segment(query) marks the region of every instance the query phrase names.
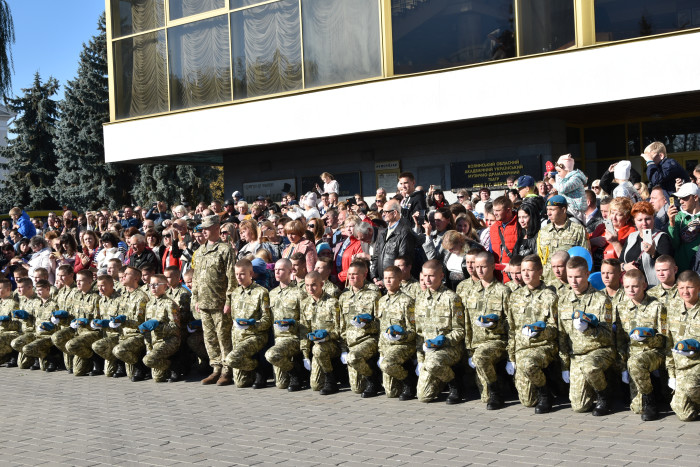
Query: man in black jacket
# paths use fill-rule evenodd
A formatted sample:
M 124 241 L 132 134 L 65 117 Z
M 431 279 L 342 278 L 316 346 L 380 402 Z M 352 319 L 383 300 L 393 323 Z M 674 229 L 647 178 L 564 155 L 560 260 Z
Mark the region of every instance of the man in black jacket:
M 415 176 L 410 172 L 404 172 L 400 174 L 398 186 L 399 193 L 403 198 L 400 205 L 401 211 L 400 210 L 401 217 L 412 223 L 413 214 L 418 211 L 423 211 L 423 216 L 425 216 L 425 212 L 427 208 L 426 198 L 424 192 L 419 190 L 415 191 Z
M 144 236 L 140 234 L 136 234 L 129 239 L 130 245 L 133 252 L 129 259 L 128 265 L 135 268 L 140 269 L 147 264 L 154 265 L 156 273 L 161 273 L 161 266 L 160 262 L 152 250 L 146 248 L 146 241 Z
M 385 268 L 393 265 L 395 259 L 400 256 L 407 255 L 413 255 L 415 248 L 415 238 L 406 219 L 401 216 L 401 206 L 397 200 L 391 200 L 386 203 L 382 210 L 382 218 L 387 223 L 387 228 L 381 228 L 377 234 L 375 245 L 371 260 L 371 276 L 375 284 L 379 287 L 384 287 L 381 280 Z

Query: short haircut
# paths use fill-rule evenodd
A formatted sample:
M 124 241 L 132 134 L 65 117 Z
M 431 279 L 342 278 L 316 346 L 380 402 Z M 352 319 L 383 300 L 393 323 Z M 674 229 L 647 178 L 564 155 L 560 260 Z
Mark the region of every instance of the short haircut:
M 676 266 L 677 264 L 674 257 L 673 256 L 664 254 L 660 256 L 656 259 L 655 263 L 658 263 L 669 264 L 673 266 Z
M 129 270 L 133 271 L 136 276 L 137 281 L 138 280 L 141 280 L 142 276 L 142 271 L 139 269 L 132 266 L 127 266 L 125 272 Z
M 692 282 L 695 286 L 700 286 L 700 276 L 694 271 L 690 270 L 686 270 L 679 275 L 677 279 L 677 283 L 684 282 Z
M 399 276 L 402 274 L 400 269 L 396 266 L 387 266 L 389 267 L 385 267 L 383 272 L 386 273 L 388 272 Z
M 404 178 L 406 178 L 414 182 L 415 182 L 415 178 L 412 172 L 403 172 L 399 174 L 399 179 Z
M 663 143 L 656 141 L 647 146 L 647 147 L 644 152 L 652 152 L 666 155 L 667 154 L 665 145 Z
M 368 269 L 367 263 L 365 261 L 361 260 L 353 260 L 349 266 L 349 268 L 355 268 L 360 269 L 366 272 Z
M 167 278 L 162 274 L 155 274 L 151 276 L 150 280 L 156 279 L 158 281 L 167 283 Z
M 495 265 L 495 259 L 492 253 L 485 251 L 479 252 L 476 256 L 475 260 L 479 260 L 482 259 L 486 260 L 487 264 L 491 266 Z
M 241 259 L 235 263 L 235 268 L 240 268 L 253 269 L 253 266 L 251 261 L 247 259 Z
M 606 196 L 600 199 L 600 205 L 608 205 L 612 202 L 613 198 L 609 196 Z
M 39 267 L 34 269 L 34 273 L 40 275 L 42 279 L 48 279 L 49 275 L 47 268 Z
M 17 282 L 19 286 L 20 284 L 25 287 L 33 287 L 33 283 L 31 279 L 27 277 L 21 277 Z
M 327 256 L 322 256 L 324 257 L 319 257 L 317 258 L 317 262 L 320 262 L 326 264 L 327 266 L 332 268 L 333 263 L 333 259 L 332 258 Z
M 468 250 L 467 251 L 465 256 L 475 256 L 484 251 L 484 249 L 482 248 L 477 247 L 473 247 Z
M 542 269 L 543 267 L 542 262 L 539 256 L 535 254 L 525 256 L 522 260 L 522 263 L 526 263 L 526 262 L 535 264 L 536 268 Z
M 413 257 L 408 255 L 402 255 L 395 258 L 395 262 L 397 260 L 402 260 L 408 266 L 412 266 L 413 264 Z
M 511 209 L 513 208 L 513 204 L 509 197 L 507 196 L 500 196 L 493 200 L 492 204 L 494 207 L 498 206 L 502 207 L 506 209 Z
M 323 280 L 319 272 L 314 271 L 312 271 L 304 277 L 305 280 L 310 279 L 314 282 L 322 282 L 322 280 Z
M 189 269 L 184 273 L 182 274 L 183 278 L 183 279 L 187 279 L 192 277 L 194 273 L 194 271 L 193 269 Z
M 91 280 L 93 276 L 92 272 L 90 270 L 84 269 L 77 272 L 76 275 L 77 276 L 83 277 Z
M 574 256 L 569 259 L 566 264 L 566 268 L 569 269 L 580 269 L 582 268 L 588 271 L 588 265 L 587 260 L 579 256 Z
M 623 277 L 623 282 L 627 279 L 632 279 L 640 281 L 647 282 L 644 273 L 637 269 L 632 269 L 628 271 L 627 270 Z
M 369 223 L 365 222 L 358 222 L 355 226 L 353 231 L 353 235 L 358 239 L 362 238 L 362 237 L 368 233 L 369 233 L 372 228 L 372 227 Z
M 286 258 L 281 258 L 275 263 L 276 265 L 279 264 L 285 268 L 290 269 L 292 268 L 292 264 L 290 260 Z
M 631 217 L 636 217 L 636 215 L 640 213 L 653 217 L 655 216 L 655 211 L 652 205 L 647 201 L 639 201 L 633 205 L 631 212 Z
M 108 263 L 118 265 L 118 267 L 121 267 L 122 265 L 122 261 L 118 258 L 112 258 L 108 260 Z
M 46 288 L 51 287 L 51 283 L 47 280 L 45 279 L 41 279 L 37 281 L 35 285 L 36 288 Z
M 97 282 L 103 281 L 106 282 L 110 283 L 113 285 L 114 284 L 114 280 L 112 276 L 105 274 L 101 275 L 100 274 L 97 278 Z
M 437 260 L 433 259 L 428 261 L 423 264 L 422 269 L 435 270 L 443 271 L 442 270 L 442 263 Z
M 174 266 L 169 266 L 164 269 L 164 272 L 177 272 L 179 275 L 180 271 L 180 268 L 179 270 L 178 266 L 172 265 Z
M 615 197 L 610 204 L 610 211 L 614 210 L 622 215 L 629 216 L 631 212 L 633 206 L 632 202 L 629 198 L 621 197 Z
M 155 264 L 147 263 L 140 268 L 142 273 L 142 274 L 146 272 L 151 273 L 155 273 L 156 271 L 156 266 Z
M 509 264 L 512 266 L 520 267 L 523 261 L 523 257 L 519 255 L 514 255 L 510 260 Z
M 617 258 L 605 258 L 604 260 L 603 258 L 601 265 L 608 265 L 613 267 L 619 270 L 621 270 L 621 261 Z
M 18 277 L 28 277 L 28 270 L 22 267 L 19 267 L 13 271 L 13 276 Z
M 596 196 L 595 192 L 589 189 L 587 190 L 585 190 L 585 196 L 588 202 L 593 202 L 596 200 Z
M 290 258 L 291 261 L 300 261 L 305 262 L 305 260 L 306 258 L 304 253 L 300 252 L 295 252 L 297 253 L 292 254 Z
M 4 286 L 7 287 L 7 286 L 11 287 L 12 285 L 11 281 L 10 280 L 5 278 L 1 278 L 0 281 L 0 287 Z
M 555 260 L 560 261 L 564 261 L 562 262 L 567 263 L 569 261 L 570 257 L 569 253 L 566 251 L 561 250 L 554 253 L 552 255 L 550 259 L 550 263 Z

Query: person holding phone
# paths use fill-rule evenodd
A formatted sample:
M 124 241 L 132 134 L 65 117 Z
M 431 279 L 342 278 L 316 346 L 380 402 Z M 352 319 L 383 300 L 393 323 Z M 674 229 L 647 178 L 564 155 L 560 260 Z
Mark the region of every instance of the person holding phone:
M 629 271 L 635 269 L 641 270 L 649 287 L 659 284 L 655 271 L 655 263 L 657 258 L 662 255 L 668 255 L 673 256 L 674 251 L 671 239 L 665 232 L 659 231 L 654 227 L 655 212 L 651 203 L 644 201 L 633 204 L 631 214 L 636 230 L 630 233 L 626 239 L 620 257 L 624 270 Z
M 605 248 L 604 253 L 604 258 L 619 258 L 623 248 L 626 239 L 635 229 L 631 219 L 632 202 L 627 198 L 614 198 L 610 204 L 610 209 L 608 219 L 606 219 L 606 231 L 604 236 L 608 244 Z

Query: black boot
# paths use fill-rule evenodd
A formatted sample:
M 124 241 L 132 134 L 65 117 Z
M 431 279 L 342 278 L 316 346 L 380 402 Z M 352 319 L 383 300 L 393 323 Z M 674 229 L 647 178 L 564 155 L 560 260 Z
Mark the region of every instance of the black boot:
M 415 398 L 415 389 L 417 377 L 413 371 L 409 371 L 407 377 L 402 381 L 403 385 L 402 393 L 398 396 L 399 401 L 404 401 L 411 400 Z
M 17 359 L 16 355 L 14 356 L 12 356 L 8 362 L 7 365 L 8 368 L 18 367 Z
M 47 361 L 47 364 L 45 370 L 47 372 L 54 372 L 56 371 L 58 366 L 55 361 L 55 357 L 50 356 Z
M 320 391 L 320 395 L 328 395 L 337 393 L 339 391 L 335 375 L 332 370 L 331 372 L 325 373 L 325 380 L 324 385 Z
M 89 376 L 99 376 L 104 374 L 103 368 L 104 362 L 104 360 L 96 354 L 93 354 L 92 359 L 93 364 L 93 368 L 91 372 L 90 370 Z
M 447 396 L 446 402 L 448 405 L 459 404 L 462 400 L 458 382 L 456 378 L 448 383 L 449 391 L 448 398 Z
M 140 361 L 135 365 L 134 369 L 133 374 L 131 378 L 132 382 L 144 381 L 145 377 L 145 368 L 142 362 Z
M 497 382 L 487 384 L 487 388 L 489 395 L 487 406 L 487 410 L 496 410 L 500 409 L 504 407 L 504 401 L 501 395 L 499 386 Z
M 169 376 L 167 380 L 167 381 L 172 383 L 180 381 L 181 377 L 178 371 L 174 369 L 173 370 L 171 367 Z
M 550 413 L 552 406 L 552 397 L 550 392 L 546 384 L 543 386 L 537 388 L 539 398 L 535 410 L 535 414 L 541 414 Z
M 35 358 L 34 362 L 30 368 L 30 370 L 35 371 L 40 369 L 40 365 L 39 360 L 38 358 Z
M 116 369 L 113 375 L 113 378 L 119 378 L 127 376 L 126 370 L 124 361 L 119 360 L 115 361 L 116 365 Z
M 260 369 L 256 371 L 256 377 L 255 381 L 252 386 L 253 389 L 262 389 L 267 387 L 267 378 L 262 370 L 260 370 Z
M 608 393 L 608 387 L 604 391 L 596 391 L 597 397 L 597 401 L 595 406 L 592 411 L 592 416 L 603 416 L 609 414 L 610 412 Z
M 365 389 L 361 394 L 361 398 L 369 398 L 376 397 L 379 391 L 380 384 L 379 379 L 381 377 L 381 373 L 379 370 L 375 370 L 370 377 L 365 377 L 366 381 L 366 385 Z
M 653 392 L 648 394 L 642 394 L 642 406 L 641 419 L 644 421 L 650 421 L 657 420 L 659 417 L 655 399 Z
M 300 366 L 300 362 L 295 357 L 294 361 L 294 365 L 293 369 L 289 373 L 290 377 L 290 381 L 287 389 L 289 393 L 290 392 L 296 392 L 302 390 L 302 381 L 300 376 L 301 370 Z

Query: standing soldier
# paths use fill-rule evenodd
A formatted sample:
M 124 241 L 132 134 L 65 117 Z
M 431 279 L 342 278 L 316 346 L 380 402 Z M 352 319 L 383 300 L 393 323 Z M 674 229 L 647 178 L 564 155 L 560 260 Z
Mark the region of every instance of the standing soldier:
M 417 336 L 416 341 L 419 379 L 417 385 L 417 397 L 422 402 L 429 402 L 437 398 L 445 383 L 449 385 L 450 393 L 447 400 L 448 404 L 459 403 L 461 399 L 458 382 L 451 367 L 459 363 L 463 355 L 464 327 L 464 310 L 461 299 L 457 295 L 442 284 L 443 274 L 442 264 L 436 260 L 430 260 L 423 264 L 421 276 L 427 288 L 417 296 L 415 307 L 416 331 Z
M 537 242 L 537 250 L 546 270 L 544 275 L 552 280 L 552 272 L 550 266 L 551 257 L 555 252 L 562 251 L 566 251 L 575 246 L 581 246 L 590 250 L 588 236 L 584 226 L 579 223 L 571 221 L 567 216 L 567 210 L 568 204 L 566 198 L 560 195 L 555 195 L 548 199 L 546 205 L 547 216 L 550 223 L 542 227 L 538 233 Z
M 592 413 L 595 417 L 609 414 L 609 394 L 605 371 L 615 363 L 612 327 L 612 308 L 607 295 L 594 289 L 588 281 L 589 272 L 586 260 L 580 257 L 573 257 L 568 261 L 566 272 L 570 288 L 559 297 L 558 307 L 559 311 L 559 353 L 562 364 L 562 379 L 570 385 L 569 395 L 572 409 L 576 412 L 585 412 L 590 410 L 593 405 L 595 391 L 597 401 Z
M 144 340 L 137 327 L 144 322 L 146 306 L 149 300 L 148 296 L 140 289 L 138 284 L 142 276 L 140 270 L 129 266 L 124 271 L 122 281 L 123 289 L 121 295 L 121 314 L 111 319 L 109 327 L 120 330 L 119 343 L 111 350 L 115 357 L 125 363 L 127 376 L 134 382 L 144 380 L 146 369 L 141 360 L 145 350 Z
M 106 275 L 100 275 L 97 279 L 97 285 L 99 293 L 99 306 L 101 318 L 108 321 L 102 328 L 102 337 L 92 344 L 93 351 L 99 356 L 105 360 L 105 375 L 113 378 L 117 370 L 123 363 L 116 358 L 113 353 L 113 348 L 119 343 L 119 329 L 110 327 L 109 320 L 121 314 L 121 295 L 115 288 L 112 276 Z M 126 370 L 122 369 L 124 376 Z
M 153 379 L 155 383 L 167 381 L 171 364 L 170 358 L 178 351 L 180 340 L 179 325 L 178 321 L 179 317 L 177 304 L 167 296 L 168 285 L 166 277 L 161 274 L 156 274 L 151 277 L 149 286 L 151 291 L 152 297 L 146 306 L 145 320 L 138 328 L 143 335 L 146 348 L 146 354 L 142 360 L 145 365 L 151 369 Z
M 509 361 L 506 368 L 509 373 L 515 372 L 515 383 L 520 402 L 528 408 L 536 405 L 535 414 L 550 413 L 552 405 L 552 397 L 547 385 L 546 377 L 543 370 L 557 358 L 557 297 L 554 291 L 541 281 L 543 267 L 540 258 L 536 255 L 528 255 L 521 262 L 521 275 L 525 285 L 511 294 L 508 315 L 508 351 Z
M 202 384 L 216 384 L 221 379 L 223 385 L 231 383 L 231 369 L 223 362 L 223 358 L 232 351 L 231 334 L 232 325 L 230 296 L 237 285 L 234 271 L 235 259 L 234 251 L 229 244 L 220 241 L 219 220 L 219 215 L 212 215 L 204 218 L 201 225 L 206 243 L 199 247 L 193 261 L 194 274 L 193 278 L 192 301 L 199 316 L 202 321 L 205 343 L 211 366 L 213 370 L 211 375 L 202 380 Z
M 384 271 L 383 279 L 388 294 L 379 300 L 377 316 L 382 333 L 379 342 L 379 365 L 383 373 L 383 384 L 387 397 L 398 397 L 402 401 L 413 399 L 415 395 L 415 386 L 416 382 L 412 364 L 410 369 L 405 368 L 406 364 L 412 360 L 416 351 L 415 314 L 414 299 L 400 289 L 402 282 L 402 271 L 396 266 L 388 266 Z
M 52 372 L 56 370 L 56 362 L 47 360 L 52 347 L 51 335 L 56 331 L 57 327 L 51 320 L 53 314 L 58 308 L 56 303 L 51 297 L 52 287 L 48 280 L 44 279 L 39 279 L 36 283 L 36 290 L 38 297 L 36 312 L 37 324 L 35 340 L 27 344 L 23 347 L 22 352 L 28 357 L 39 359 L 41 369 L 48 372 Z
M 99 296 L 91 292 L 92 282 L 92 272 L 88 270 L 81 270 L 76 275 L 76 285 L 78 290 L 72 299 L 70 312 L 74 318 L 70 325 L 76 330 L 76 335 L 65 344 L 66 351 L 74 357 L 73 366 L 75 376 L 85 376 L 89 374 L 94 376 L 103 374 L 97 359 L 100 358 L 95 355 L 91 345 L 101 337 L 100 330 L 92 326 L 92 320 L 100 318 L 99 307 Z
M 54 313 L 51 322 L 56 325 L 58 329 L 51 336 L 52 343 L 63 355 L 64 365 L 69 374 L 73 372 L 73 357 L 65 348 L 66 343 L 75 336 L 75 329 L 70 326 L 72 316 L 68 310 L 72 308 L 72 304 L 78 291 L 75 285 L 75 275 L 72 267 L 68 265 L 62 265 L 57 269 L 56 276 L 56 281 L 61 284 L 55 298 L 58 307 L 58 311 Z
M 229 298 L 231 304 L 233 324 L 232 341 L 233 346 L 231 352 L 225 357 L 225 364 L 234 369 L 233 374 L 236 385 L 240 388 L 252 385 L 254 389 L 260 389 L 267 386 L 267 378 L 256 354 L 260 353 L 267 343 L 271 320 L 269 296 L 267 289 L 261 286 L 253 281 L 253 266 L 250 260 L 242 259 L 235 264 L 235 273 L 238 286 L 231 294 Z M 252 376 L 255 371 L 254 383 Z
M 668 334 L 666 309 L 662 302 L 646 294 L 647 282 L 644 273 L 637 269 L 626 271 L 623 281 L 626 298 L 612 306 L 615 323 L 617 351 L 619 356 L 623 383 L 630 384 L 631 398 L 630 409 L 635 413 L 640 413 L 643 421 L 657 420 L 658 416 L 651 379 L 651 373 L 663 367 L 666 355 L 670 354 L 672 346 Z
M 488 252 L 481 252 L 475 258 L 475 269 L 480 282 L 472 287 L 465 303 L 465 320 L 466 344 L 469 365 L 477 371 L 477 382 L 481 390 L 481 401 L 487 403 L 487 410 L 498 410 L 504 406 L 504 401 L 499 387 L 496 369 L 496 364 L 504 360 L 506 353 L 508 308 L 511 291 L 508 287 L 495 279 L 494 274 L 494 256 Z M 509 366 L 509 373 L 513 374 L 513 369 Z
M 35 323 L 37 319 L 36 313 L 39 307 L 40 301 L 34 292 L 33 283 L 29 277 L 23 277 L 17 283 L 17 290 L 19 301 L 19 309 L 13 312 L 13 317 L 21 323 L 20 335 L 14 339 L 11 343 L 12 348 L 18 352 L 18 364 L 20 369 L 26 369 L 31 368 L 39 369 L 39 363 L 37 359 L 28 357 L 23 351 L 24 347 L 36 339 Z
M 9 280 L 2 278 L 0 281 L 0 358 L 3 362 L 7 361 L 8 368 L 17 366 L 17 359 L 12 355 L 14 351 L 11 346 L 11 342 L 19 336 L 20 323 L 12 319 L 12 315 L 13 311 L 18 309 L 18 302 L 12 291 L 12 285 Z
M 313 391 L 320 390 L 321 395 L 333 394 L 338 392 L 337 382 L 333 370 L 332 359 L 340 356 L 340 329 L 339 318 L 340 310 L 338 300 L 324 292 L 322 287 L 323 282 L 319 273 L 314 271 L 305 276 L 305 283 L 307 296 L 302 303 L 300 337 L 300 346 L 304 358 L 303 362 L 306 369 L 311 372 L 310 385 Z
M 340 306 L 341 362 L 348 366 L 349 379 L 351 390 L 356 394 L 361 393 L 363 398 L 376 396 L 381 382 L 381 372 L 374 364 L 378 349 L 379 323 L 376 318 L 378 301 L 381 296 L 376 290 L 370 290 L 366 281 L 368 270 L 367 264 L 361 260 L 351 262 L 347 276 L 349 288 L 341 296 L 339 302 Z
M 280 285 L 269 293 L 270 305 L 274 327 L 274 345 L 265 353 L 265 357 L 269 363 L 273 365 L 276 384 L 278 388 L 294 392 L 301 389 L 301 363 L 298 358 L 300 353 L 300 338 L 299 333 L 301 304 L 305 296 L 301 289 L 290 285 L 291 281 L 292 265 L 290 260 L 284 258 L 275 262 L 275 279 Z

